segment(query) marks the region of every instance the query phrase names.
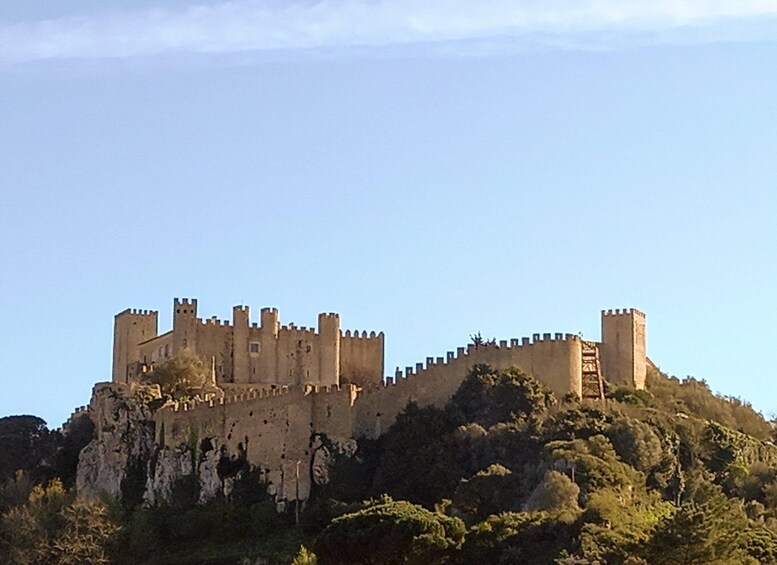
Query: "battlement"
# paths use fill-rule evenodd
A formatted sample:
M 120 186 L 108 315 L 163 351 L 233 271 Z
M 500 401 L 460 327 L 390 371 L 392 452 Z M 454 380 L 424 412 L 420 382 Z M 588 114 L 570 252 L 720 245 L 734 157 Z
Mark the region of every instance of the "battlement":
M 197 310 L 198 306 L 197 299 L 180 298 L 174 298 L 174 305 L 173 314 L 175 320 L 179 320 L 195 318 L 197 317 Z
M 345 330 L 345 332 L 341 332 L 341 337 L 345 338 L 354 339 L 379 339 L 384 337 L 383 332 L 376 333 L 375 331 L 370 331 L 369 333 L 365 330 L 366 331 L 352 330 Z
M 157 316 L 159 311 L 153 310 L 128 308 L 123 311 L 117 314 L 116 317 L 129 315 L 132 316 L 140 316 L 138 317 L 147 316 Z
M 227 395 L 220 398 L 211 398 L 207 400 L 199 400 L 175 401 L 159 409 L 157 413 L 165 413 L 192 412 L 226 405 L 239 404 L 250 401 L 270 399 L 288 395 L 294 391 L 288 386 L 258 389 L 253 389 L 241 394 Z
M 278 309 L 273 307 L 265 307 L 260 310 L 261 313 L 271 313 L 276 314 L 278 313 Z
M 231 322 L 225 320 L 221 320 L 214 316 L 204 320 L 198 318 L 198 322 L 202 325 L 209 326 L 214 326 L 231 327 Z
M 270 401 L 281 398 L 290 398 L 296 396 L 300 398 L 311 395 L 324 395 L 348 391 L 350 388 L 337 385 L 306 385 L 302 387 L 286 386 L 267 388 L 251 389 L 243 393 L 226 395 L 220 398 L 210 398 L 206 400 L 198 400 L 192 399 L 184 401 L 172 401 L 158 410 L 157 414 L 204 411 L 209 409 L 232 405 L 239 405 L 256 401 Z M 89 407 L 82 407 L 78 410 L 85 410 Z M 74 415 L 80 413 L 76 411 Z
M 321 386 L 315 385 L 305 385 L 304 390 L 304 395 L 315 394 L 324 394 L 334 392 L 339 392 L 344 389 L 339 385 L 325 385 Z
M 80 406 L 74 409 L 70 416 L 68 418 L 62 425 L 61 427 L 54 430 L 62 433 L 66 433 L 68 427 L 76 418 L 89 412 L 89 405 L 85 406 Z
M 623 309 L 610 309 L 601 311 L 602 316 L 628 316 L 632 315 L 636 317 L 646 318 L 646 314 L 635 308 L 625 308 Z
M 465 347 L 459 347 L 455 351 L 447 351 L 445 357 L 427 357 L 424 362 L 419 362 L 412 366 L 406 366 L 404 372 L 397 366 L 394 376 L 387 376 L 384 381 L 384 387 L 407 382 L 409 378 L 422 376 L 425 372 L 442 367 L 464 363 L 471 365 L 481 363 L 489 363 L 499 359 L 501 351 L 509 355 L 511 351 L 519 350 L 526 351 L 536 346 L 542 347 L 547 344 L 560 344 L 565 343 L 574 346 L 583 342 L 579 335 L 568 333 L 535 333 L 531 338 L 525 337 L 478 345 L 469 344 Z
M 283 325 L 279 328 L 281 332 L 286 332 L 291 333 L 312 335 L 319 335 L 314 328 L 305 326 L 301 326 L 297 327 L 294 323 L 290 323 L 287 325 Z

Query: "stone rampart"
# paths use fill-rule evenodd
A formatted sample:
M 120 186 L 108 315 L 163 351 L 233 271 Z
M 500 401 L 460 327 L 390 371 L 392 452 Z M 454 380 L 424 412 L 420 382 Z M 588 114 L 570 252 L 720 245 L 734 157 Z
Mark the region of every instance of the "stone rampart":
M 417 363 L 415 367 L 407 367 L 404 372 L 397 369 L 395 376 L 387 378 L 383 387 L 362 392 L 354 406 L 354 437 L 379 437 L 395 420 L 397 415 L 411 402 L 442 407 L 446 404 L 474 365 L 487 364 L 499 370 L 515 366 L 538 379 L 551 389 L 558 397 L 572 392 L 581 397 L 582 389 L 582 353 L 581 340 L 578 336 L 570 334 L 547 334 L 536 334 L 531 338 L 515 339 L 477 347 L 460 348 L 455 352 L 449 351 L 445 357 L 427 358 L 425 363 Z
M 352 405 L 355 393 L 351 387 L 282 387 L 264 390 L 256 390 L 218 400 L 179 402 L 160 409 L 155 415 L 157 445 L 172 447 L 187 445 L 199 454 L 206 437 L 211 445 L 231 455 L 244 452 L 249 463 L 262 470 L 272 489 L 280 499 L 293 499 L 296 495 L 296 474 L 298 462 L 300 470 L 299 481 L 300 496 L 306 498 L 310 490 L 312 457 L 311 438 L 314 433 L 322 433 L 334 439 L 345 441 L 352 436 Z

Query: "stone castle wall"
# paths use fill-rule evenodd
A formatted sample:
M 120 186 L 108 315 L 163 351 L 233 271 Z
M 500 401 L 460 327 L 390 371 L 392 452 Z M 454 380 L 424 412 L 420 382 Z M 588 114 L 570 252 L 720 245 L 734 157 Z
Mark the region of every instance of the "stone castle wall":
M 332 440 L 345 442 L 351 438 L 354 391 L 351 387 L 334 387 L 286 387 L 252 392 L 217 401 L 181 403 L 163 408 L 154 415 L 157 445 L 169 447 L 187 445 L 199 454 L 204 439 L 217 448 L 222 445 L 227 454 L 245 453 L 248 462 L 262 471 L 273 493 L 282 499 L 294 499 L 296 495 L 296 479 L 297 461 L 300 466 L 299 482 L 300 496 L 306 498 L 310 490 L 311 476 L 310 470 L 314 447 L 311 443 L 313 433 L 325 434 Z
M 340 340 L 341 355 L 340 368 L 340 378 L 345 382 L 352 383 L 364 388 L 380 387 L 383 381 L 384 335 L 381 331 L 378 335 L 373 331 L 368 335 L 366 331 L 361 332 L 346 330 Z
M 531 338 L 515 339 L 497 344 L 477 347 L 459 348 L 456 353 L 449 351 L 445 357 L 427 358 L 425 363 L 418 363 L 415 367 L 407 367 L 404 372 L 398 371 L 394 377 L 388 379 L 384 387 L 364 391 L 358 398 L 354 406 L 354 437 L 367 437 L 374 438 L 382 434 L 395 421 L 396 417 L 410 402 L 442 408 L 453 395 L 474 365 L 487 364 L 499 370 L 515 366 L 538 379 L 551 389 L 558 397 L 572 392 L 581 397 L 582 389 L 582 344 L 579 336 L 568 334 L 536 334 Z
M 581 341 L 576 335 L 538 334 L 532 339 L 505 341 L 489 346 L 461 348 L 443 358 L 430 358 L 397 374 L 380 386 L 361 389 L 355 386 L 297 386 L 248 391 L 219 400 L 182 402 L 162 408 L 154 416 L 157 445 L 169 447 L 188 446 L 199 453 L 203 440 L 214 446 L 223 446 L 227 454 L 244 452 L 249 463 L 262 470 L 274 493 L 284 500 L 296 497 L 296 470 L 298 460 L 301 468 L 299 482 L 300 496 L 307 497 L 310 489 L 314 454 L 313 434 L 323 434 L 338 443 L 361 437 L 375 438 L 384 433 L 409 402 L 443 407 L 475 364 L 485 363 L 499 369 L 517 366 L 541 380 L 559 395 L 581 391 Z

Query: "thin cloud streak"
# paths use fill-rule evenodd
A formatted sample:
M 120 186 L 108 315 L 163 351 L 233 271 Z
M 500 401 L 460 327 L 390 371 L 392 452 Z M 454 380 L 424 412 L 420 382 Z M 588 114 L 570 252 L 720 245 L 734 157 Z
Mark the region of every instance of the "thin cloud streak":
M 167 53 L 219 53 L 320 48 L 375 47 L 421 43 L 428 44 L 472 40 L 532 41 L 533 37 L 542 37 L 541 44 L 554 43 L 560 47 L 574 45 L 585 47 L 587 37 L 604 32 L 609 38 L 648 34 L 656 38 L 686 34 L 695 41 L 763 39 L 765 22 L 769 37 L 776 37 L 774 22 L 777 17 L 777 3 L 770 0 L 542 0 L 483 0 L 475 3 L 470 0 L 346 0 L 296 1 L 285 4 L 245 0 L 195 5 L 178 11 L 157 8 L 109 15 L 81 16 L 12 24 L 0 24 L 0 63 L 18 63 L 46 59 L 110 58 Z

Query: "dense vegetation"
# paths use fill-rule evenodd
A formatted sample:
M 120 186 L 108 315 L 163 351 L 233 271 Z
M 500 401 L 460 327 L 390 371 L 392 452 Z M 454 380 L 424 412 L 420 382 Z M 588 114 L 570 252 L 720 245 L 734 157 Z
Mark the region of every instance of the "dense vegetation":
M 132 501 L 79 502 L 71 495 L 75 456 L 91 433 L 86 426 L 73 436 L 49 432 L 38 418 L 0 418 L 0 562 L 17 564 L 120 563 L 266 563 L 383 565 L 492 563 L 497 564 L 703 564 L 777 563 L 777 448 L 772 444 L 773 426 L 740 399 L 714 396 L 703 380 L 676 380 L 651 369 L 647 392 L 609 385 L 606 403 L 581 402 L 573 398 L 557 399 L 542 384 L 514 369 L 500 372 L 477 365 L 445 409 L 409 405 L 386 434 L 376 441 L 361 441 L 356 455 L 335 460 L 328 484 L 316 487 L 295 525 L 293 508 L 279 514 L 250 467 L 239 469 L 231 496 L 199 506 L 196 480 L 179 480 L 169 502 L 148 509 Z

